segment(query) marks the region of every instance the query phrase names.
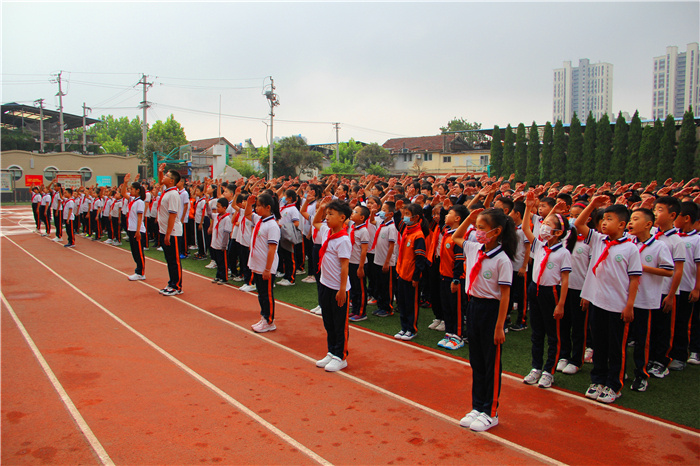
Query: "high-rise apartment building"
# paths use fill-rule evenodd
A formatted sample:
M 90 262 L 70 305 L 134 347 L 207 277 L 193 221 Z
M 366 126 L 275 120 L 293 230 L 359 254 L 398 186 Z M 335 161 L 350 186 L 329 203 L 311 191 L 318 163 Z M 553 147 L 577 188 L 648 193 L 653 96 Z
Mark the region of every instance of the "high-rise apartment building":
M 575 111 L 580 120 L 585 120 L 591 111 L 597 120 L 604 114 L 612 114 L 613 65 L 609 63 L 601 63 L 591 64 L 588 59 L 580 59 L 578 67 L 571 67 L 571 61 L 564 62 L 564 68 L 554 69 L 553 104 L 553 121 L 561 120 L 565 124 L 570 123 Z
M 698 43 L 692 43 L 687 45 L 687 52 L 678 53 L 678 47 L 674 46 L 667 47 L 666 54 L 654 58 L 652 109 L 652 119 L 665 119 L 669 114 L 677 118 L 682 118 L 685 111 L 692 105 L 695 113 L 700 103 L 700 60 Z

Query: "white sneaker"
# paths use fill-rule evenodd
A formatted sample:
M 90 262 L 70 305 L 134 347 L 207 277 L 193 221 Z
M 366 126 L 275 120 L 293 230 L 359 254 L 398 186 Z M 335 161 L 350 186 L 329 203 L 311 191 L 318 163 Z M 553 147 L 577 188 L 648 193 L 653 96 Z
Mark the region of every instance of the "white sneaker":
M 593 361 L 593 352 L 594 352 L 592 348 L 587 348 L 585 349 L 584 358 L 584 363 L 592 363 Z
M 481 432 L 488 430 L 494 426 L 498 425 L 498 415 L 491 417 L 484 413 L 479 413 L 478 417 L 470 424 L 470 429 L 474 431 Z
M 116 246 L 120 246 L 123 244 L 120 242 L 113 242 L 112 245 Z
M 316 311 L 313 313 L 318 316 L 322 316 L 322 310 L 321 306 L 318 306 Z
M 311 275 L 308 276 L 301 280 L 304 283 L 316 283 L 316 279 L 315 276 Z
M 252 329 L 256 332 L 259 333 L 263 333 L 272 331 L 276 330 L 276 327 L 274 323 L 270 324 L 265 320 L 263 320 L 260 324 L 260 325 Z
M 604 387 L 601 394 L 598 396 L 597 401 L 607 404 L 611 404 L 612 403 L 621 396 L 621 392 L 615 393 L 612 389 L 608 387 Z
M 331 361 L 333 359 L 333 355 L 329 352 L 324 358 L 316 362 L 316 366 L 320 368 L 325 368 Z
M 401 338 L 401 340 L 405 341 L 409 341 L 416 337 L 418 335 L 408 331 L 407 330 Z
M 301 270 L 296 270 L 295 273 L 295 275 L 301 275 L 306 273 L 305 271 Z
M 476 420 L 480 413 L 480 412 L 476 410 L 473 410 L 470 412 L 461 419 L 459 423 L 461 427 L 470 427 L 472 423 Z
M 206 264 L 205 268 L 209 269 L 213 269 L 217 267 L 216 261 L 212 260 L 211 261 L 207 266 Z
M 157 250 L 158 251 L 163 252 L 163 248 L 162 247 L 158 247 Z
M 443 346 L 445 349 L 452 350 L 456 350 L 462 348 L 464 345 L 464 341 L 458 337 L 457 336 L 454 336 L 450 337 L 447 343 Z
M 575 365 L 571 363 L 568 363 L 564 369 L 563 368 L 562 373 L 568 375 L 572 375 L 577 373 L 579 369 L 578 366 Z
M 551 388 L 554 379 L 553 375 L 545 371 L 546 372 L 543 372 L 540 378 L 538 385 L 539 388 Z
M 437 345 L 438 347 L 442 347 L 444 348 L 446 344 L 450 341 L 450 338 L 447 334 L 443 339 L 438 342 Z M 468 427 L 467 425 L 466 427 Z
M 561 372 L 562 372 L 564 368 L 568 365 L 568 360 L 564 359 L 560 359 L 556 367 L 556 371 Z
M 336 356 L 332 356 L 332 358 L 330 362 L 325 366 L 325 370 L 328 372 L 334 372 L 339 371 L 347 367 L 347 362 L 346 360 L 342 360 Z
M 533 368 L 528 375 L 524 377 L 523 382 L 526 384 L 530 385 L 534 385 L 538 383 L 542 375 L 542 371 Z
M 441 321 L 439 325 L 434 329 L 441 332 L 443 332 L 445 331 L 445 322 L 443 321 Z
M 315 307 L 309 311 L 310 313 L 315 314 L 316 312 L 317 311 L 321 309 L 320 305 L 319 305 Z
M 700 365 L 700 355 L 696 352 L 691 352 L 688 360 L 687 361 L 688 364 L 696 365 Z
M 278 282 L 275 284 L 282 286 L 292 286 L 295 284 L 286 279 L 283 279 Z
M 275 278 L 282 278 L 284 277 L 284 273 L 280 272 L 277 272 L 275 276 L 277 277 Z
M 108 240 L 104 241 L 104 244 L 112 244 L 113 242 L 113 240 L 111 239 L 106 239 Z
M 233 276 L 232 279 L 234 282 L 239 282 L 243 281 L 244 278 L 241 276 Z
M 428 329 L 435 330 L 440 323 L 442 321 L 439 319 L 434 319 L 432 323 L 428 326 Z
M 586 397 L 593 400 L 597 400 L 600 395 L 602 394 L 603 390 L 603 386 L 599 384 L 591 384 L 585 394 Z
M 187 249 L 192 250 L 197 250 L 198 248 L 198 247 L 194 245 L 192 245 Z
M 145 277 L 142 278 L 142 276 L 138 274 L 134 274 L 130 276 L 127 278 L 131 281 L 136 281 L 144 279 Z
M 254 324 L 251 325 L 251 328 L 255 329 L 255 328 L 260 326 L 264 321 L 265 320 L 261 317 L 259 321 Z
M 240 287 L 239 286 L 239 291 L 246 292 L 250 292 L 256 290 L 256 287 L 253 285 L 244 285 Z
M 395 334 L 394 337 L 395 339 L 400 340 L 401 340 L 403 336 L 407 333 L 402 330 Z
M 55 242 L 60 242 L 61 240 L 61 238 L 55 237 L 51 240 Z

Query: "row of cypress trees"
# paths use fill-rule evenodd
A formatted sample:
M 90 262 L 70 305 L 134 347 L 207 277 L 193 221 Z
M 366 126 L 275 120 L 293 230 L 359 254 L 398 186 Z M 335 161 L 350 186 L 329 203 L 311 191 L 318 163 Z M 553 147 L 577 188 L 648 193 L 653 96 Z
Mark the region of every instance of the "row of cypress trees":
M 546 122 L 541 142 L 536 122 L 528 129 L 520 122 L 515 132 L 509 124 L 503 136 L 499 126 L 494 127 L 490 159 L 492 176 L 502 176 L 506 179 L 513 172 L 517 181 L 527 181 L 530 186 L 549 181 L 575 185 L 622 181 L 628 183 L 639 181 L 646 183 L 657 179 L 660 183 L 669 178 L 676 180 L 689 179 L 700 174 L 700 158 L 696 152 L 697 144 L 696 130 L 692 106 L 684 114 L 680 135 L 676 141 L 676 122 L 670 114 L 663 123 L 659 118 L 653 124 L 643 127 L 637 110 L 629 125 L 620 113 L 614 126 L 607 115 L 603 115 L 597 122 L 590 112 L 584 127 L 574 112 L 568 136 L 561 121 L 557 121 L 553 128 L 550 122 Z

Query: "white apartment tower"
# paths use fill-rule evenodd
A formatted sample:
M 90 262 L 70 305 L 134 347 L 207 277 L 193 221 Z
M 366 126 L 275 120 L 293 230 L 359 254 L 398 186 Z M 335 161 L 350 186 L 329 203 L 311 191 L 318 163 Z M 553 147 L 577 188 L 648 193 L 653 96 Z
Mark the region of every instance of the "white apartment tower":
M 682 118 L 685 111 L 692 105 L 693 111 L 697 114 L 697 109 L 700 104 L 700 60 L 698 43 L 687 44 L 687 51 L 683 53 L 678 53 L 678 47 L 672 46 L 667 47 L 666 55 L 654 57 L 652 109 L 652 118 L 664 120 L 669 114 L 676 118 Z
M 565 124 L 569 124 L 575 111 L 581 121 L 585 121 L 590 111 L 597 120 L 604 114 L 612 115 L 613 64 L 607 63 L 601 63 L 591 64 L 588 59 L 580 59 L 578 67 L 571 67 L 571 61 L 564 62 L 564 68 L 554 69 L 553 104 L 553 121 L 561 120 Z

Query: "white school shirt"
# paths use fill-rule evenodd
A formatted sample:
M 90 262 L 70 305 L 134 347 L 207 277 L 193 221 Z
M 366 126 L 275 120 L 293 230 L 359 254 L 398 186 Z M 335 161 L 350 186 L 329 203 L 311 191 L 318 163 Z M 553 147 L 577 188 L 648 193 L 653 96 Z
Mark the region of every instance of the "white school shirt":
M 671 254 L 674 263 L 679 262 L 685 262 L 685 246 L 678 233 L 678 228 L 673 228 L 664 232 L 663 232 L 658 236 L 658 240 L 666 244 Z M 669 294 L 673 278 L 674 277 L 663 277 L 663 290 L 662 292 L 665 296 Z M 674 294 L 679 295 L 680 293 L 680 285 Z
M 75 203 L 73 199 L 68 197 L 63 208 L 63 220 L 74 220 L 75 218 Z M 69 214 L 69 210 L 70 212 L 70 217 Z
M 102 217 L 109 217 L 113 200 L 113 199 L 108 197 L 104 200 L 103 204 Z
M 123 197 L 122 199 L 117 200 L 113 201 L 112 206 L 111 204 L 110 216 L 114 218 L 118 218 L 120 215 L 121 211 L 124 201 Z
M 284 206 L 280 210 L 281 218 L 279 223 L 281 225 L 293 223 L 295 221 L 299 221 L 301 216 L 298 210 L 294 204 L 289 204 Z
M 344 235 L 340 237 L 329 241 L 321 263 L 321 284 L 333 290 L 340 290 L 341 286 L 340 280 L 341 278 L 341 272 L 340 259 L 350 259 L 353 250 L 349 237 Z M 332 230 L 328 226 L 323 224 L 318 234 L 323 238 L 324 244 L 332 234 Z M 351 289 L 349 274 L 346 280 L 346 292 Z
M 41 199 L 41 206 L 45 206 L 51 203 L 51 195 L 48 193 L 47 193 L 43 195 Z
M 634 307 L 647 310 L 654 310 L 661 308 L 661 301 L 663 282 L 664 277 L 644 272 L 643 273 L 639 285 L 637 294 L 635 300 Z M 645 242 L 634 242 L 640 251 L 640 259 L 642 264 L 651 267 L 660 268 L 673 271 L 674 267 L 671 255 L 667 247 L 652 236 Z
M 540 278 L 539 286 L 555 286 L 561 284 L 561 274 L 565 272 L 572 272 L 571 255 L 568 250 L 564 247 L 564 243 L 560 241 L 552 247 L 547 263 L 541 277 L 539 275 L 542 270 L 542 262 L 546 254 L 545 246 L 547 244 L 535 238 L 531 247 L 531 251 L 533 254 L 533 280 L 536 284 L 539 276 Z
M 352 252 L 350 258 L 350 263 L 360 265 L 361 252 L 362 244 L 370 245 L 370 237 L 366 222 L 357 227 L 352 221 L 349 226 L 349 233 L 354 230 L 354 242 L 352 245 Z M 365 258 L 365 264 L 367 261 L 366 256 Z
M 61 196 L 60 192 L 56 191 L 54 191 L 51 198 L 51 209 L 54 210 L 60 210 L 61 208 Z
M 377 232 L 375 232 L 375 236 L 377 239 L 374 251 L 374 262 L 376 265 L 383 266 L 386 260 L 390 243 L 395 243 L 394 254 L 393 254 L 389 264 L 391 266 L 396 266 L 396 253 L 398 248 L 396 244 L 398 240 L 398 231 L 395 226 L 393 218 L 392 216 L 389 220 L 377 226 Z M 374 237 L 370 239 L 370 247 L 374 241 Z
M 511 260 L 503 251 L 499 244 L 497 247 L 486 253 L 488 257 L 482 261 L 480 272 L 476 277 L 473 285 L 471 289 L 471 294 L 475 297 L 479 298 L 501 300 L 501 285 L 511 286 L 513 275 L 513 269 Z M 463 248 L 465 259 L 465 292 L 469 290 L 471 270 L 477 262 L 479 251 L 483 250 L 483 245 L 476 242 L 464 241 Z
M 255 223 L 249 219 L 245 218 L 245 208 L 240 208 L 239 211 L 240 214 L 239 219 L 239 229 L 237 233 L 236 241 L 241 245 L 245 247 L 250 247 L 252 239 L 252 234 Z
M 534 214 L 532 220 L 533 230 L 533 234 L 535 238 L 539 238 L 539 232 L 542 224 L 543 218 L 537 214 Z
M 312 228 L 312 224 L 316 211 L 316 207 L 317 201 L 312 201 L 307 205 L 307 209 L 306 211 L 310 219 L 302 218 L 303 222 L 302 233 L 305 237 L 310 238 Z
M 104 203 L 102 199 L 98 197 L 93 202 L 92 207 L 94 211 L 98 211 L 103 205 L 103 203 Z
M 182 236 L 182 225 L 180 218 L 177 214 L 181 209 L 181 199 L 175 187 L 173 187 L 164 191 L 159 202 L 157 215 L 159 227 L 159 232 L 166 235 L 170 213 L 171 214 L 175 212 L 176 216 L 173 228 L 171 234 L 173 236 Z
M 262 222 L 256 234 L 255 245 L 253 246 L 251 237 L 251 248 L 248 260 L 248 266 L 254 273 L 261 274 L 265 271 L 270 243 L 278 246 L 280 238 L 280 229 L 273 214 L 264 219 L 255 213 L 252 213 L 252 223 L 247 218 L 245 223 L 251 223 L 257 226 L 257 222 Z M 270 270 L 272 277 L 276 273 L 279 259 L 278 254 L 275 254 Z
M 151 202 L 152 196 L 151 192 L 147 190 L 146 192 L 146 196 L 144 204 L 145 208 L 144 217 L 150 216 L 151 208 Z
M 608 257 L 598 265 L 595 275 L 592 270 L 605 249 L 607 236 L 590 229 L 586 241 L 591 247 L 591 258 L 587 275 L 580 296 L 599 308 L 615 313 L 621 313 L 626 306 L 629 293 L 630 276 L 642 276 L 642 270 L 639 252 L 637 247 L 626 233 L 619 240 L 627 239 L 628 241 L 611 246 Z
M 127 204 L 127 212 L 128 216 L 127 221 L 127 231 L 135 232 L 137 228 L 138 214 L 143 214 L 145 210 L 145 203 L 140 197 L 130 201 L 131 206 L 131 210 L 129 212 L 129 204 Z M 144 218 L 142 216 L 142 221 L 139 229 L 140 233 L 146 233 L 145 222 Z
M 590 246 L 585 242 L 585 238 L 578 237 L 574 250 L 571 255 L 572 263 L 572 271 L 569 276 L 569 288 L 580 291 L 582 290 L 589 267 L 590 259 Z
M 194 218 L 196 224 L 201 224 L 204 218 L 207 214 L 208 204 L 208 199 L 205 197 L 201 197 L 196 200 L 195 205 L 195 220 Z
M 682 243 L 683 243 L 685 254 L 685 260 L 682 278 L 679 289 L 684 292 L 691 292 L 695 287 L 697 268 L 698 263 L 700 263 L 700 236 L 695 229 L 686 234 L 682 233 L 679 234 Z
M 178 192 L 181 200 L 181 207 L 178 213 L 178 218 L 182 218 L 183 213 L 183 209 L 189 209 L 189 195 L 188 190 L 184 189 Z M 187 224 L 189 220 L 189 213 L 187 213 L 181 223 Z
M 374 218 L 375 222 L 374 224 L 370 223 L 368 227 L 368 230 L 370 234 L 370 244 L 368 250 L 368 254 L 374 254 L 375 252 L 373 247 L 372 249 L 372 245 L 376 231 L 379 225 L 381 225 L 383 222 L 382 218 L 377 215 L 376 213 Z
M 86 213 L 88 210 L 88 204 L 86 196 L 82 193 L 79 197 L 79 200 L 78 205 L 79 203 L 78 213 L 81 214 Z
M 122 198 L 121 207 L 121 214 L 126 215 L 128 212 L 128 203 L 130 202 L 131 198 L 131 197 L 128 191 L 127 191 L 126 195 L 127 196 Z
M 32 203 L 35 204 L 40 203 L 42 200 L 43 196 L 39 193 L 32 193 Z
M 214 221 L 214 226 L 212 230 L 211 248 L 219 250 L 226 250 L 228 246 L 230 233 L 232 229 L 231 222 L 231 214 L 227 213 L 220 216 L 217 212 L 217 217 Z
M 158 215 L 157 208 L 158 202 L 161 196 L 162 195 L 159 191 L 152 203 L 149 210 L 149 216 L 154 219 L 157 218 L 157 213 Z
M 212 222 L 216 219 L 217 213 L 217 208 L 216 206 L 218 202 L 218 198 L 214 197 L 215 198 L 210 199 L 208 203 L 209 205 L 207 212 Z
M 523 266 L 526 250 L 530 242 L 527 238 L 522 229 L 522 225 L 518 225 L 516 228 L 516 234 L 518 241 L 516 252 L 513 259 L 513 269 L 515 274 Z M 527 265 L 526 268 L 527 271 Z

